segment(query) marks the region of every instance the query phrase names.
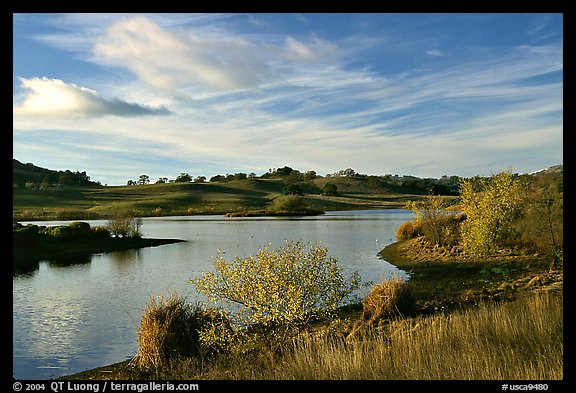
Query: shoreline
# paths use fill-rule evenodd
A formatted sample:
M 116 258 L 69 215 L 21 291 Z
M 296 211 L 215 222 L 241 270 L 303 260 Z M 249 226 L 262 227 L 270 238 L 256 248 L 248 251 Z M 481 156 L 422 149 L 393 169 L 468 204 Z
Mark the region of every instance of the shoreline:
M 272 213 L 268 211 L 258 209 L 243 211 L 199 211 L 187 214 L 179 214 L 178 212 L 166 214 L 142 214 L 142 218 L 180 217 L 211 216 L 240 217 L 279 216 L 277 217 L 288 216 L 312 216 L 325 214 L 326 212 L 349 211 L 376 210 L 384 210 L 405 209 L 405 203 L 398 203 L 375 207 L 366 206 L 344 207 L 320 210 L 311 209 L 310 211 L 293 213 L 287 212 Z M 13 217 L 13 222 L 41 223 L 48 221 L 81 221 L 108 220 L 113 218 L 113 216 L 104 214 L 95 216 L 72 216 L 64 218 L 53 215 L 45 215 L 41 217 Z M 251 214 L 259 214 L 257 215 L 249 215 Z
M 546 291 L 561 294 L 563 289 L 562 270 L 550 272 L 547 260 L 539 255 L 500 255 L 479 260 L 461 255 L 453 255 L 442 249 L 432 251 L 417 239 L 392 243 L 380 251 L 378 255 L 388 262 L 410 274 L 410 281 L 416 298 L 417 316 L 424 316 L 447 312 L 476 305 L 482 302 L 506 303 L 538 291 Z M 131 359 L 56 378 L 60 380 L 105 379 L 106 377 L 131 378 L 130 364 Z
M 541 255 L 520 255 L 512 251 L 505 252 L 487 257 L 479 258 L 466 255 L 458 251 L 444 248 L 431 248 L 426 246 L 420 238 L 392 243 L 378 253 L 385 260 L 409 274 L 418 306 L 423 314 L 445 311 L 476 305 L 483 301 L 502 303 L 515 300 L 534 291 L 563 291 L 563 270 L 551 271 L 549 260 Z
M 106 238 L 102 239 L 94 238 L 87 240 L 60 240 L 57 242 L 44 242 L 40 245 L 24 247 L 13 247 L 13 274 L 20 273 L 25 273 L 36 269 L 40 261 L 45 260 L 55 260 L 62 264 L 75 263 L 69 259 L 89 258 L 93 254 L 105 253 L 150 247 L 154 247 L 173 243 L 186 242 L 186 240 L 179 239 L 137 238 Z

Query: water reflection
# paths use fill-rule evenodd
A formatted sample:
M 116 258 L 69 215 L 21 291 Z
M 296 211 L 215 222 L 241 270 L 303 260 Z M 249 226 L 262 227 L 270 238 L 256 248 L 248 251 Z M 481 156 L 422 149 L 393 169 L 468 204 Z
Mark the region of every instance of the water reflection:
M 67 257 L 61 257 L 54 259 L 49 260 L 48 263 L 50 267 L 57 268 L 65 267 L 78 264 L 86 264 L 90 263 L 92 259 L 92 255 L 81 255 L 83 256 Z
M 97 254 L 73 264 L 63 261 L 40 262 L 36 271 L 13 277 L 13 353 L 15 378 L 43 379 L 56 377 L 124 360 L 137 352 L 137 330 L 142 311 L 151 296 L 175 291 L 186 296 L 190 302 L 202 300 L 189 282 L 190 278 L 212 269 L 213 258 L 220 248 L 227 259 L 257 254 L 259 248 L 271 243 L 275 247 L 283 246 L 285 240 L 320 241 L 344 268 L 344 273 L 359 270 L 363 282 L 370 281 L 377 282 L 394 274 L 405 274 L 378 257 L 377 253 L 393 239 L 396 227 L 401 223 L 411 218 L 411 212 L 403 210 L 388 210 L 375 212 L 332 212 L 322 216 L 281 219 L 268 217 L 232 219 L 214 216 L 144 218 L 142 229 L 145 237 L 180 238 L 187 242 L 135 250 Z M 67 225 L 59 221 L 55 225 Z
M 113 267 L 119 272 L 125 271 L 129 271 L 136 264 L 140 257 L 141 253 L 140 249 L 133 249 L 129 250 L 126 250 L 110 253 L 109 257 Z

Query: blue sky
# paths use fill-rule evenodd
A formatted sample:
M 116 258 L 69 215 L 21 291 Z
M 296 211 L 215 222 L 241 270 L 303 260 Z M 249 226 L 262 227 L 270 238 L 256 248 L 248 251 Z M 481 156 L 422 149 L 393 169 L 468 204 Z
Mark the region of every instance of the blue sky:
M 563 162 L 563 18 L 561 14 L 465 14 L 13 14 L 13 158 L 48 168 L 86 171 L 92 180 L 115 186 L 146 173 L 153 182 L 160 177 L 174 178 L 183 171 L 197 177 L 242 172 L 259 174 L 286 165 L 302 171 L 314 170 L 322 175 L 346 168 L 373 175 L 395 174 L 425 177 L 489 175 L 504 170 L 530 172 Z

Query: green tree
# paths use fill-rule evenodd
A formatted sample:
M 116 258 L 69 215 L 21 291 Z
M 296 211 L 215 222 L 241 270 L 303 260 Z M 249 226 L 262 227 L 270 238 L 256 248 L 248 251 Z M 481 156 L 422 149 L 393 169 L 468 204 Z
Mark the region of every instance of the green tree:
M 283 188 L 283 194 L 286 195 L 298 195 L 302 196 L 303 195 L 303 191 L 301 187 L 299 185 L 295 184 L 289 184 Z
M 511 172 L 507 171 L 496 174 L 490 178 L 477 177 L 461 181 L 460 192 L 463 211 L 466 215 L 466 219 L 462 222 L 462 245 L 465 250 L 474 254 L 487 254 L 495 250 L 513 231 L 512 221 L 519 216 L 522 206 L 522 197 L 525 190 L 519 179 L 515 178 Z
M 335 184 L 331 183 L 326 183 L 322 189 L 321 193 L 325 196 L 333 196 L 337 195 L 337 187 Z
M 140 175 L 137 183 L 141 185 L 149 184 L 150 181 L 149 176 L 144 174 L 145 175 Z
M 180 183 L 180 182 L 187 183 L 192 181 L 192 176 L 191 176 L 187 173 L 181 173 L 180 175 L 176 177 L 175 182 Z
M 328 255 L 328 250 L 318 244 L 309 243 L 307 248 L 301 241 L 296 242 L 286 241 L 284 248 L 272 249 L 268 246 L 260 249 L 257 255 L 226 261 L 219 250 L 214 262 L 215 272 L 203 273 L 202 277 L 190 280 L 199 292 L 207 296 L 209 300 L 217 304 L 226 303 L 235 307 L 229 307 L 229 320 L 239 329 L 255 325 L 260 327 L 265 331 L 267 336 L 282 340 L 290 336 L 315 317 L 332 315 L 360 286 L 360 276 L 356 271 L 346 280 L 336 258 Z
M 317 175 L 315 171 L 311 170 L 312 171 L 307 171 L 304 175 L 304 180 L 308 182 L 309 181 L 313 180 L 317 178 Z

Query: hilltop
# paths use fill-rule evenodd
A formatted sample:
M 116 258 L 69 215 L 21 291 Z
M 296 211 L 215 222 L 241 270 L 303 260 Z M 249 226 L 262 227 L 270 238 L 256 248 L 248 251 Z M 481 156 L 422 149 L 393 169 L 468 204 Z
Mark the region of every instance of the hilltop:
M 85 172 L 54 171 L 14 160 L 13 205 L 13 217 L 22 220 L 47 219 L 93 219 L 109 217 L 118 211 L 129 210 L 143 216 L 210 214 L 222 214 L 241 211 L 263 209 L 270 205 L 276 197 L 286 194 L 297 194 L 302 196 L 306 205 L 313 209 L 324 210 L 376 209 L 387 208 L 402 208 L 408 200 L 417 199 L 434 187 L 439 194 L 452 194 L 448 187 L 444 185 L 450 178 L 435 180 L 393 176 L 370 176 L 358 174 L 349 169 L 329 176 L 318 176 L 312 171 L 304 173 L 286 166 L 258 177 L 253 174 L 218 175 L 208 181 L 203 177 L 193 179 L 182 174 L 174 180 L 163 179 L 151 185 L 143 175 L 138 182 L 131 181 L 125 186 L 104 186 L 90 181 Z M 60 181 L 73 174 L 85 180 L 72 184 Z
M 13 158 L 13 185 L 19 187 L 24 187 L 27 185 L 30 187 L 39 187 L 42 185 L 47 186 L 58 187 L 75 185 L 84 186 L 96 186 L 101 185 L 97 182 L 90 181 L 90 176 L 87 175 L 85 171 L 81 172 L 77 171 L 73 172 L 69 170 L 61 171 L 52 170 L 40 167 L 30 163 L 24 164 Z
M 439 179 L 392 175 L 390 174 L 379 176 L 358 174 L 350 168 L 324 176 L 317 175 L 314 171 L 301 172 L 286 166 L 260 175 L 240 173 L 215 176 L 208 180 L 202 176 L 193 178 L 184 172 L 173 180 L 162 178 L 152 185 L 145 174 L 137 181 L 128 180 L 127 186 L 104 186 L 97 182 L 92 182 L 86 172 L 55 171 L 39 167 L 29 163 L 25 164 L 13 159 L 13 218 L 20 220 L 59 219 L 94 219 L 111 217 L 115 212 L 129 210 L 141 216 L 182 215 L 203 214 L 221 214 L 266 209 L 281 195 L 290 194 L 301 195 L 305 204 L 311 209 L 324 211 L 339 210 L 403 208 L 407 201 L 419 199 L 430 192 L 450 198 L 456 198 L 460 178 L 456 176 L 444 176 Z

